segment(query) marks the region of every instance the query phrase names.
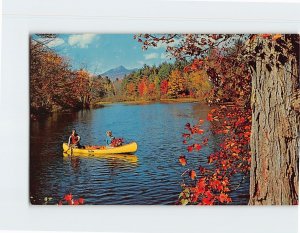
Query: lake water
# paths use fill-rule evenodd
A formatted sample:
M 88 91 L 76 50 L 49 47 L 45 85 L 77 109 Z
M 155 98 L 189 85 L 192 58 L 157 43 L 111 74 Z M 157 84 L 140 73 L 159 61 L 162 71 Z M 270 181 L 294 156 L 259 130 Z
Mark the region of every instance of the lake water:
M 186 149 L 183 145 L 181 135 L 184 131 L 184 127 L 187 122 L 196 123 L 200 118 L 205 120 L 210 107 L 196 103 L 180 103 L 172 104 L 154 103 L 156 104 L 138 105 L 114 104 L 102 108 L 71 113 L 55 114 L 49 118 L 31 122 L 30 131 L 30 190 L 31 202 L 35 204 L 42 204 L 45 197 L 51 197 L 55 200 L 61 199 L 65 194 L 70 192 L 76 197 L 82 197 L 86 200 L 86 204 L 135 204 L 142 205 L 175 204 L 181 189 L 180 184 L 182 180 L 181 175 L 186 168 L 182 167 L 178 161 L 179 154 L 187 154 Z M 105 144 L 105 131 L 111 130 L 115 136 L 124 138 L 127 142 L 136 141 L 139 147 L 136 155 L 125 157 L 110 156 L 97 158 L 93 157 L 63 157 L 62 143 L 66 141 L 74 127 L 82 139 L 81 144 Z M 218 148 L 219 138 L 208 131 L 209 122 L 205 121 L 203 126 L 206 132 L 198 137 L 209 137 L 208 146 L 204 147 L 200 152 L 188 155 L 188 162 L 193 163 L 195 168 L 206 163 L 208 155 Z M 233 204 L 247 204 L 248 196 L 249 181 L 247 179 L 237 191 L 232 191 Z M 241 179 L 237 176 L 233 183 L 237 183 Z

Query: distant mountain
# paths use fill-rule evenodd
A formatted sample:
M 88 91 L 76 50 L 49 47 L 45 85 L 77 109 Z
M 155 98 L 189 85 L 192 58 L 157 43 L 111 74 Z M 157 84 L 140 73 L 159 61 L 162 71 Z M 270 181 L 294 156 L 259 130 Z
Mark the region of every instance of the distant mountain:
M 101 76 L 107 76 L 112 80 L 121 79 L 126 75 L 138 69 L 128 69 L 121 65 L 121 66 L 111 69 L 101 74 Z

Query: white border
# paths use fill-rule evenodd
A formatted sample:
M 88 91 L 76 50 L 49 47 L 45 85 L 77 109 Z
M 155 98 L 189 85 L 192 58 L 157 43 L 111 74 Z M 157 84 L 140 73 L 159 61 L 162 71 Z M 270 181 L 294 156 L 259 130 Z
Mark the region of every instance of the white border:
M 52 206 L 42 207 L 29 205 L 28 191 L 29 169 L 29 141 L 28 60 L 28 34 L 34 32 L 52 32 L 60 33 L 83 32 L 108 33 L 161 32 L 193 32 L 197 33 L 218 32 L 222 33 L 273 32 L 295 33 L 300 31 L 300 8 L 298 3 L 247 3 L 229 2 L 161 1 L 110 1 L 84 0 L 80 1 L 70 0 L 5 0 L 3 8 L 2 67 L 0 88 L 0 141 L 1 145 L 0 164 L 0 229 L 7 230 L 37 230 L 131 232 L 211 232 L 278 233 L 287 232 L 291 233 L 297 231 L 297 207 L 293 206 L 279 207 L 258 207 L 236 206 L 219 207 L 141 206 L 100 206 L 62 207 Z

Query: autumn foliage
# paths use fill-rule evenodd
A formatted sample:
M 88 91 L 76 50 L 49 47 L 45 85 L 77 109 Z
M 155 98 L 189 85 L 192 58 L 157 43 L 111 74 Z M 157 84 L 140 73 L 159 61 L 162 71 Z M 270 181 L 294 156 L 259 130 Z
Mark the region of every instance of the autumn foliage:
M 72 70 L 67 58 L 61 56 L 56 52 L 48 47 L 46 43 L 42 43 L 37 39 L 31 37 L 30 44 L 30 108 L 31 116 L 33 117 L 50 114 L 50 113 L 54 112 L 77 109 L 90 108 L 91 104 L 100 100 L 105 97 L 109 93 L 115 93 L 111 82 L 108 78 L 92 75 L 86 69 Z
M 211 154 L 207 158 L 207 163 L 202 166 L 196 168 L 191 164 L 188 163 L 188 158 L 196 154 L 209 143 L 208 138 L 204 136 L 203 140 L 196 143 L 189 144 L 195 135 L 200 134 L 205 136 L 205 132 L 201 128 L 203 124 L 204 120 L 199 120 L 198 124 L 194 125 L 186 124 L 185 128 L 187 132 L 182 134 L 183 142 L 186 147 L 187 152 L 187 156 L 181 155 L 178 160 L 182 166 L 188 167 L 188 172 L 183 172 L 185 178 L 182 184 L 183 190 L 179 197 L 179 203 L 184 204 L 194 204 L 207 205 L 229 203 L 233 201 L 230 195 L 231 190 L 230 183 L 233 176 L 240 173 L 242 176 L 241 183 L 249 175 L 251 158 L 249 145 L 251 129 L 251 116 L 250 111 L 239 107 L 221 105 L 220 108 L 212 109 L 208 115 L 207 119 L 210 123 L 212 132 L 215 134 L 221 135 L 223 139 L 219 150 Z M 195 180 L 197 182 L 190 182 Z
M 121 100 L 153 100 L 185 98 L 196 98 L 200 101 L 205 101 L 210 96 L 212 85 L 206 72 L 189 72 L 191 73 L 184 72 L 184 68 L 191 62 L 183 61 L 176 61 L 174 64 L 170 63 L 163 63 L 158 66 L 150 66 L 146 65 L 130 74 L 126 75 L 125 77 L 121 82 L 121 90 L 119 96 L 115 97 Z M 197 81 L 201 79 L 201 82 Z
M 76 107 L 77 103 L 72 91 L 72 81 L 73 73 L 69 70 L 68 66 L 68 62 L 63 58 L 59 56 L 55 53 L 47 49 L 42 45 L 32 42 L 30 50 L 30 94 L 31 112 L 32 114 L 45 113 L 51 112 L 57 109 L 65 108 Z
M 167 47 L 166 51 L 178 60 L 189 58 L 189 62 L 183 69 L 184 74 L 194 84 L 189 89 L 190 93 L 202 94 L 210 105 L 214 105 L 213 109 L 209 112 L 206 119 L 201 119 L 194 125 L 188 123 L 184 126 L 186 131 L 182 134 L 183 144 L 186 148 L 186 154 L 181 154 L 178 159 L 179 163 L 184 169 L 183 174 L 182 191 L 179 196 L 178 203 L 183 204 L 195 204 L 204 205 L 227 204 L 232 202 L 231 192 L 240 187 L 232 187 L 232 178 L 241 177 L 240 183 L 249 178 L 250 164 L 250 155 L 251 115 L 250 101 L 251 89 L 251 78 L 247 64 L 247 57 L 243 54 L 246 42 L 251 39 L 252 35 L 200 34 L 166 34 L 162 35 L 146 34 L 140 34 L 135 36 L 142 45 L 143 50 L 156 46 L 161 43 L 165 43 Z M 202 149 L 210 143 L 207 134 L 202 127 L 205 122 L 209 123 L 211 133 L 218 135 L 222 139 L 218 149 L 207 156 L 207 162 L 198 167 L 189 163 L 189 157 L 199 156 Z M 276 37 L 271 35 L 257 35 L 267 38 Z M 209 81 L 210 88 L 207 87 L 205 76 Z M 180 91 L 182 87 L 178 83 L 176 88 Z M 210 91 L 203 93 L 205 89 Z M 275 39 L 279 38 L 278 34 Z
M 81 197 L 76 199 L 71 193 L 64 195 L 63 199 L 61 199 L 58 203 L 58 205 L 83 205 L 85 202 L 84 198 Z
M 231 185 L 232 178 L 238 173 L 241 178 L 240 183 L 249 177 L 251 158 L 250 154 L 251 114 L 250 103 L 251 83 L 251 79 L 247 68 L 244 64 L 242 58 L 238 57 L 238 46 L 230 50 L 226 55 L 222 54 L 218 49 L 213 49 L 210 54 L 206 59 L 195 59 L 193 63 L 184 70 L 187 72 L 198 70 L 206 70 L 213 85 L 212 93 L 208 101 L 212 104 L 218 104 L 218 106 L 209 112 L 206 120 L 210 122 L 210 130 L 215 134 L 219 135 L 223 138 L 218 150 L 207 156 L 207 163 L 197 168 L 190 168 L 193 173 L 188 177 L 192 180 L 199 177 L 195 183 L 185 182 L 182 183 L 183 191 L 179 197 L 179 203 L 184 204 L 198 204 L 203 205 L 224 204 L 232 202 L 230 194 L 233 188 Z M 187 124 L 185 129 L 189 132 L 183 135 L 185 144 L 188 144 L 188 140 L 192 138 L 194 134 L 203 134 L 202 126 L 203 120 L 200 120 L 198 124 L 191 126 Z M 197 144 L 187 145 L 187 153 L 200 150 L 209 142 L 206 137 L 203 141 Z

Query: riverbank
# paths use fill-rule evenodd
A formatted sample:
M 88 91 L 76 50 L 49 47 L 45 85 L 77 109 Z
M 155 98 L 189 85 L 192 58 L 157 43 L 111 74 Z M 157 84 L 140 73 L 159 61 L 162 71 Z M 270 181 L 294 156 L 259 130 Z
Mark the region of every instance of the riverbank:
M 122 101 L 101 101 L 94 104 L 95 105 L 97 106 L 114 104 L 118 104 L 122 103 L 125 104 L 140 105 L 144 104 L 163 103 L 197 103 L 204 102 L 199 99 L 195 98 L 181 98 L 173 99 L 163 98 L 165 99 L 155 100 L 140 100 Z
M 144 105 L 158 103 L 164 103 L 168 104 L 177 103 L 205 103 L 204 101 L 196 98 L 179 98 L 175 99 L 163 98 L 164 99 L 156 100 L 140 100 L 120 101 L 101 101 L 91 104 L 90 109 L 96 108 L 100 108 L 104 107 L 108 105 L 118 104 L 137 105 Z M 80 108 L 76 108 L 72 109 L 73 108 L 70 108 L 66 109 L 61 109 L 50 112 L 44 112 L 40 113 L 36 112 L 35 113 L 31 112 L 30 117 L 30 119 L 35 120 L 39 119 L 40 118 L 45 118 L 55 113 L 69 112 L 73 112 L 81 110 Z

